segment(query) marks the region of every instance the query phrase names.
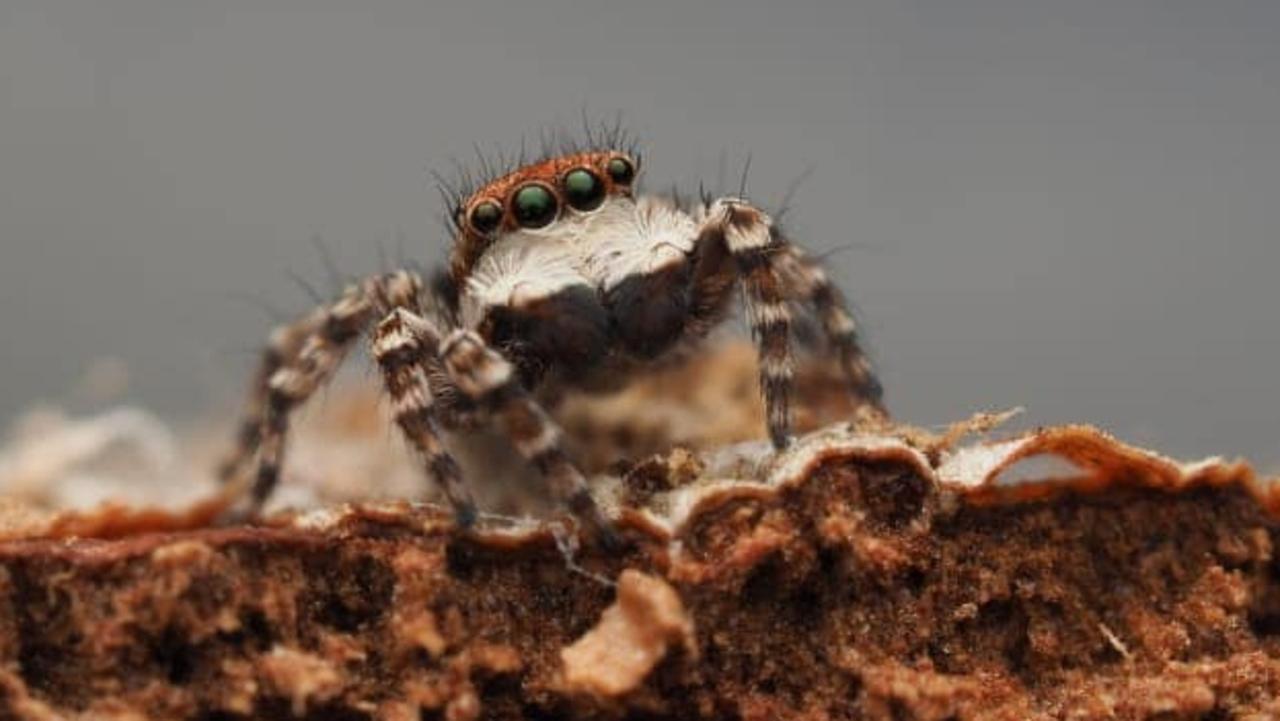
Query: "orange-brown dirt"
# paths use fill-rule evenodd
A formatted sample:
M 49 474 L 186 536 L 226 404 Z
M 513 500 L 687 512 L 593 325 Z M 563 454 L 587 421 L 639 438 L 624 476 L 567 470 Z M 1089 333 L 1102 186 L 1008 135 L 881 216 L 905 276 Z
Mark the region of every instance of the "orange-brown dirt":
M 631 546 L 621 554 L 573 544 L 547 526 L 497 527 L 466 536 L 436 507 L 387 502 L 277 515 L 258 527 L 202 528 L 207 514 L 142 513 L 120 508 L 27 521 L 0 542 L 0 718 L 45 719 L 563 719 L 1263 719 L 1280 717 L 1280 578 L 1275 557 L 1277 496 L 1241 464 L 1179 465 L 1083 427 L 1050 430 L 960 449 L 954 439 L 903 428 L 828 426 L 780 458 L 726 460 L 711 448 L 737 439 L 731 423 L 714 427 L 705 448 L 659 419 L 626 432 L 625 409 L 656 402 L 644 392 L 619 406 L 570 406 L 561 412 L 568 426 L 596 427 L 600 464 L 614 468 L 610 498 L 622 500 L 618 524 Z M 1071 477 L 1008 489 L 997 476 L 1020 459 L 1051 453 L 1072 462 Z M 752 370 L 729 352 L 685 381 L 662 384 L 697 405 L 691 390 Z M 691 446 L 629 462 L 618 455 L 661 440 Z M 803 395 L 838 413 L 827 383 L 808 377 Z M 721 404 L 755 423 L 753 400 Z

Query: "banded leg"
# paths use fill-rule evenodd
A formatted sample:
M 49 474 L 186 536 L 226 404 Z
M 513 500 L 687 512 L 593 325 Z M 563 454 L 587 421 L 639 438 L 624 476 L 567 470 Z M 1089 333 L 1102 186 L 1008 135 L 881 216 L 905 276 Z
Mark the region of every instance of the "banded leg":
M 395 308 L 378 324 L 373 341 L 373 354 L 382 374 L 386 388 L 392 399 L 395 421 L 408 441 L 420 455 L 427 472 L 444 492 L 454 511 L 458 526 L 465 529 L 473 525 L 477 515 L 475 504 L 457 462 L 442 444 L 437 424 L 436 407 L 429 370 L 423 362 L 438 355 L 438 335 L 429 322 L 407 308 Z
M 522 386 L 512 365 L 488 346 L 481 337 L 472 331 L 458 330 L 451 334 L 440 347 L 440 355 L 451 378 L 461 392 L 472 399 L 497 420 L 520 454 L 534 466 L 546 481 L 553 496 L 562 503 L 608 547 L 618 547 L 621 541 L 596 503 L 582 474 L 563 450 L 560 431 L 554 422 Z
M 239 476 L 254 458 L 261 444 L 263 423 L 265 418 L 272 376 L 284 366 L 295 362 L 305 341 L 323 322 L 325 315 L 324 309 L 319 309 L 293 323 L 278 327 L 273 331 L 260 359 L 241 418 L 238 424 L 233 446 L 220 463 L 217 470 L 217 479 L 225 484 Z
M 780 271 L 788 283 L 790 296 L 804 301 L 811 305 L 818 315 L 829 346 L 835 353 L 852 392 L 861 401 L 870 405 L 884 417 L 888 415 L 883 403 L 883 388 L 859 342 L 856 323 L 839 288 L 832 283 L 823 268 L 799 247 L 785 241 L 778 262 Z
M 765 402 L 768 433 L 775 448 L 782 449 L 788 445 L 791 422 L 789 403 L 792 380 L 791 316 L 785 281 L 778 267 L 778 260 L 786 242 L 776 233 L 769 215 L 743 201 L 727 198 L 714 201 L 706 208 L 701 223 L 698 243 L 721 243 L 729 252 L 743 285 L 747 319 L 757 346 L 760 368 L 760 384 Z
M 353 286 L 334 304 L 322 312 L 322 317 L 303 342 L 296 358 L 284 364 L 271 375 L 267 385 L 261 434 L 258 471 L 250 495 L 250 513 L 256 514 L 275 488 L 283 461 L 290 418 L 293 411 L 332 378 L 352 344 L 364 330 L 372 313 L 372 306 L 363 288 Z

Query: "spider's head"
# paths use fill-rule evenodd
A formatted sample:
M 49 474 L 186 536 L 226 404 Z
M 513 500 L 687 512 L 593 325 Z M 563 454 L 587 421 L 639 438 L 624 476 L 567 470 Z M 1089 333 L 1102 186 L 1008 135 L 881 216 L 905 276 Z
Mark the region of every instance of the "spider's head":
M 521 167 L 482 186 L 459 204 L 454 219 L 458 232 L 454 257 L 468 267 L 485 249 L 501 238 L 515 234 L 550 238 L 579 236 L 592 224 L 610 216 L 609 211 L 632 205 L 632 190 L 638 174 L 638 159 L 628 152 L 602 150 L 562 155 Z

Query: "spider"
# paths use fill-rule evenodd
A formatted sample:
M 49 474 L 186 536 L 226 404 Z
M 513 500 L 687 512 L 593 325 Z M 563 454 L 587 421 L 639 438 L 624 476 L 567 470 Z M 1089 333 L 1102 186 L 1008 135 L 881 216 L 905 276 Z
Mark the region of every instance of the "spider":
M 448 264 L 429 281 L 406 269 L 373 275 L 349 286 L 335 301 L 273 331 L 256 374 L 234 448 L 219 472 L 224 481 L 241 475 L 257 459 L 247 514 L 255 517 L 279 481 L 292 412 L 332 378 L 349 348 L 366 333 L 398 426 L 452 506 L 458 527 L 471 528 L 478 513 L 459 466 L 441 439 L 442 429 L 464 431 L 495 422 L 521 455 L 541 474 L 554 498 L 601 539 L 617 540 L 581 473 L 563 449 L 560 430 L 539 401 L 538 391 L 550 388 L 617 388 L 631 372 L 694 345 L 728 317 L 735 289 L 741 287 L 747 320 L 757 347 L 768 436 L 778 451 L 789 442 L 792 371 L 793 306 L 803 307 L 820 322 L 827 351 L 837 359 L 853 395 L 883 413 L 881 387 L 859 345 L 855 324 L 841 295 L 816 262 L 782 233 L 769 214 L 742 197 L 701 198 L 689 208 L 682 199 L 639 192 L 639 156 L 615 134 L 608 142 L 571 147 L 507 169 L 449 195 L 453 244 Z

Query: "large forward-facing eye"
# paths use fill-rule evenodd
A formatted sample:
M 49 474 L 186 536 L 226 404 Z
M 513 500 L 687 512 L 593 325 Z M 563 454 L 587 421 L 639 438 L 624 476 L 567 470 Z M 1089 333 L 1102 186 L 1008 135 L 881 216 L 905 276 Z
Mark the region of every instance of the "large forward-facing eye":
M 512 201 L 512 207 L 515 218 L 519 225 L 526 228 L 541 228 L 552 222 L 558 214 L 558 202 L 554 194 L 545 186 L 538 184 L 529 184 L 516 191 Z
M 635 176 L 635 166 L 631 161 L 623 157 L 614 157 L 608 161 L 605 169 L 614 183 L 618 185 L 630 185 Z
M 604 183 L 591 171 L 579 168 L 570 171 L 563 177 L 563 188 L 567 204 L 580 211 L 588 211 L 599 207 L 605 196 Z
M 498 228 L 501 223 L 503 213 L 502 208 L 494 201 L 485 201 L 475 205 L 470 214 L 470 224 L 475 231 L 482 235 L 488 235 Z

